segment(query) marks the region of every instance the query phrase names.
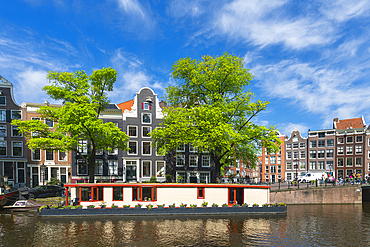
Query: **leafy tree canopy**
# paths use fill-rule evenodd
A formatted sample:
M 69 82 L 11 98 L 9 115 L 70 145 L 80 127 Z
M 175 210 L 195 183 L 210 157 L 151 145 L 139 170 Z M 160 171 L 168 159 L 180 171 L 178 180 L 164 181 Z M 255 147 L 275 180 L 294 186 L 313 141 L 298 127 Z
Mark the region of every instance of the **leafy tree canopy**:
M 188 58 L 182 58 L 172 66 L 172 77 L 175 81 L 175 85 L 167 87 L 165 96 L 168 107 L 164 109 L 164 117 L 161 128 L 155 129 L 151 134 L 156 148 L 163 154 L 170 152 L 180 145 L 190 143 L 198 148 L 199 152 L 208 152 L 215 164 L 217 182 L 221 182 L 221 167 L 234 165 L 236 159 L 246 163 L 251 167 L 255 167 L 262 145 L 269 150 L 277 151 L 280 141 L 277 136 L 277 132 L 273 126 L 261 126 L 253 122 L 258 113 L 266 109 L 268 102 L 259 100 L 253 100 L 254 94 L 245 88 L 250 84 L 253 77 L 249 70 L 244 67 L 244 59 L 226 53 L 219 57 L 205 56 L 200 60 Z
M 95 166 L 95 154 L 97 150 L 127 149 L 127 144 L 128 136 L 111 122 L 103 123 L 99 116 L 106 108 L 109 103 L 107 92 L 112 91 L 114 82 L 116 81 L 116 71 L 111 68 L 104 68 L 100 70 L 95 70 L 91 75 L 87 75 L 84 71 L 77 71 L 74 73 L 49 71 L 47 77 L 51 85 L 47 85 L 42 89 L 53 99 L 63 101 L 63 105 L 59 107 L 48 105 L 40 107 L 38 111 L 42 119 L 48 118 L 53 120 L 58 123 L 51 129 L 44 121 L 34 120 L 13 120 L 12 124 L 17 125 L 21 133 L 28 138 L 28 144 L 29 148 L 34 149 L 72 151 L 76 152 L 85 161 L 88 166 L 89 182 L 94 182 Z

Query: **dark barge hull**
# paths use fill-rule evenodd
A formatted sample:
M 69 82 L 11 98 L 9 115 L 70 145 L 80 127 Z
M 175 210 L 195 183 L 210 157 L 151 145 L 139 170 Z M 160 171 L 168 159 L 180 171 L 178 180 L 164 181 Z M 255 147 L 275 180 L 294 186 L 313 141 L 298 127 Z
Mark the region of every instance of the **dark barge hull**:
M 4 206 L 8 206 L 12 205 L 18 200 L 19 196 L 19 191 L 14 191 L 6 194 L 0 195 L 0 210 L 4 210 L 3 209 Z
M 38 215 L 43 216 L 63 217 L 67 216 L 74 216 L 72 217 L 81 216 L 153 216 L 176 215 L 241 215 L 272 214 L 287 214 L 287 206 L 281 207 L 217 207 L 195 208 L 154 208 L 150 209 L 144 208 L 133 208 L 101 209 L 45 209 L 45 208 L 40 211 L 38 211 Z

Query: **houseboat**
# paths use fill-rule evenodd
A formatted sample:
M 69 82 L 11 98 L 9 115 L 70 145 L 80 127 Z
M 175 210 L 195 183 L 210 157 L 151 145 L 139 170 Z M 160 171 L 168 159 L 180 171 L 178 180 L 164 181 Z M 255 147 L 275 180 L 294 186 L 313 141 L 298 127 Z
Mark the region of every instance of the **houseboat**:
M 176 208 L 182 204 L 202 206 L 206 204 L 210 207 L 214 204 L 220 205 L 240 205 L 247 204 L 251 206 L 253 204 L 257 205 L 270 204 L 269 192 L 270 186 L 222 184 L 198 184 L 148 183 L 83 183 L 81 184 L 65 184 L 66 190 L 69 190 L 71 194 L 71 199 L 74 204 L 83 206 L 84 209 L 90 206 L 100 207 L 102 205 L 109 207 L 113 206 L 123 207 L 124 205 L 134 207 L 137 205 L 146 206 L 150 204 L 156 207 L 159 205 L 164 205 L 166 206 L 175 204 Z M 66 202 L 67 205 L 71 202 Z

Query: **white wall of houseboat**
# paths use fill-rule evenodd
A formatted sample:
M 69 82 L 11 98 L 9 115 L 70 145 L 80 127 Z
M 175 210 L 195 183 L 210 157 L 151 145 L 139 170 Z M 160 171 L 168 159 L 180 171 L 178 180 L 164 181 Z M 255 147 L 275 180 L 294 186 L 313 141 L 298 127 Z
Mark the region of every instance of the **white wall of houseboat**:
M 228 187 L 206 187 L 198 186 L 204 189 L 204 199 L 197 199 L 198 187 L 188 187 L 184 186 L 180 187 L 157 187 L 157 201 L 133 201 L 132 188 L 136 186 L 123 186 L 123 200 L 117 201 L 113 201 L 113 187 L 106 185 L 103 190 L 103 201 L 83 201 L 79 204 L 85 206 L 91 205 L 100 206 L 104 202 L 108 208 L 113 204 L 120 207 L 124 205 L 129 205 L 132 207 L 140 203 L 144 206 L 150 204 L 156 206 L 159 204 L 165 204 L 166 207 L 174 203 L 178 207 L 182 203 L 187 204 L 188 208 L 191 204 L 195 204 L 200 207 L 203 202 L 208 202 L 209 208 L 214 202 L 220 206 L 225 203 L 228 203 L 229 197 L 228 199 L 229 194 Z M 255 203 L 260 205 L 270 202 L 269 193 L 269 189 L 265 187 L 257 188 L 259 187 L 244 187 L 244 203 L 251 205 Z M 71 190 L 71 197 L 72 199 L 77 197 L 76 188 L 72 187 Z

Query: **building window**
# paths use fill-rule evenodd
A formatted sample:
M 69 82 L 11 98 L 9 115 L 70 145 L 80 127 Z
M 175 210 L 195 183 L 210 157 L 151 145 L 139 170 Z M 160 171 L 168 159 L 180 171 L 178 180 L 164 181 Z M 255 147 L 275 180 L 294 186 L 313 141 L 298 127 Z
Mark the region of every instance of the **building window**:
M 293 143 L 293 149 L 298 149 L 298 145 L 300 144 L 297 143 Z
M 362 154 L 362 146 L 361 145 L 357 145 L 356 148 L 356 154 Z
M 344 142 L 344 137 L 338 137 L 337 140 L 338 145 L 339 144 L 343 144 Z
M 277 156 L 277 164 L 281 164 L 281 156 Z
M 356 143 L 362 143 L 363 141 L 363 140 L 362 136 L 356 136 Z
M 353 170 L 351 169 L 347 169 L 346 172 L 347 177 L 349 177 L 353 174 Z
M 148 177 L 152 176 L 151 175 L 150 169 L 151 167 L 150 168 L 151 164 L 151 161 L 143 161 L 142 164 L 142 176 L 143 178 Z
M 137 142 L 135 141 L 130 141 L 129 144 L 129 149 L 128 154 L 136 155 L 137 153 Z
M 46 118 L 45 121 L 46 125 L 47 124 L 49 128 L 53 128 L 54 127 L 54 123 L 52 119 L 48 118 Z
M 343 167 L 344 165 L 344 158 L 338 158 L 337 162 L 337 166 L 339 167 Z
M 0 122 L 6 122 L 6 110 L 0 110 Z
M 189 152 L 193 153 L 197 152 L 197 148 L 192 144 L 189 144 Z
M 346 139 L 346 142 L 349 143 L 353 143 L 353 137 L 352 136 L 348 136 Z
M 292 180 L 292 176 L 291 173 L 287 173 L 287 179 L 288 181 Z
M 78 175 L 85 175 L 89 174 L 87 172 L 87 166 L 84 160 L 77 160 L 77 169 Z
M 287 170 L 291 170 L 292 168 L 292 163 L 291 162 L 287 162 L 286 168 Z
M 316 159 L 316 150 L 310 150 L 310 159 Z
M 179 144 L 179 145 L 176 150 L 178 152 L 185 152 L 185 145 L 183 144 Z
M 300 168 L 301 170 L 305 170 L 306 169 L 306 165 L 305 161 L 300 161 Z
M 0 106 L 6 106 L 6 96 L 0 96 Z
M 142 142 L 142 154 L 145 155 L 151 155 L 151 142 Z
M 268 173 L 269 173 L 269 166 L 265 166 L 265 172 Z
M 12 110 L 11 113 L 11 118 L 14 119 L 21 119 L 21 111 L 19 110 Z
M 318 150 L 317 154 L 318 152 L 318 158 L 325 158 L 325 150 Z
M 111 148 L 110 152 L 108 149 L 108 155 L 117 155 L 118 153 L 118 149 L 115 149 Z
M 21 137 L 22 136 L 20 132 L 19 133 L 19 128 L 16 126 L 11 125 L 13 126 L 11 126 L 12 132 L 12 137 Z
M 189 158 L 189 166 L 192 167 L 197 167 L 198 165 L 198 156 L 194 155 L 190 155 Z
M 327 147 L 333 147 L 334 145 L 334 139 L 328 139 L 327 142 Z
M 206 155 L 203 155 L 202 158 L 202 167 L 210 167 L 210 156 Z
M 318 140 L 318 148 L 324 148 L 325 146 L 325 140 Z
M 328 158 L 333 158 L 334 156 L 334 150 L 332 149 L 327 149 L 326 151 L 327 155 L 326 153 L 327 157 Z
M 271 156 L 271 164 L 276 164 L 276 156 Z
M 318 169 L 320 170 L 324 170 L 325 168 L 325 161 L 318 161 Z
M 281 165 L 278 165 L 277 168 L 277 173 L 281 173 Z
M 79 140 L 79 142 L 78 151 L 83 155 L 87 154 L 87 140 Z
M 45 153 L 46 151 L 45 157 L 47 158 L 44 158 L 48 161 L 53 161 L 54 159 L 54 153 L 55 152 L 46 150 Z
M 276 166 L 274 165 L 272 166 L 271 167 L 271 173 L 276 173 Z
M 292 157 L 292 153 L 293 152 L 289 151 L 287 153 L 287 159 L 291 159 Z
M 325 132 L 319 132 L 318 134 L 318 138 L 325 138 Z
M 145 124 L 151 124 L 151 113 L 142 113 L 142 123 Z
M 355 164 L 356 167 L 358 167 L 362 166 L 362 157 L 356 157 L 355 160 L 356 163 Z
M 142 136 L 145 137 L 150 137 L 149 134 L 151 131 L 151 127 L 147 126 L 143 126 L 142 129 Z
M 292 144 L 291 143 L 287 143 L 286 145 L 286 149 L 291 149 L 292 148 Z
M 157 161 L 156 164 L 156 176 L 159 177 L 164 177 L 165 175 L 165 162 L 163 161 Z
M 58 154 L 59 161 L 67 161 L 67 153 L 64 151 L 59 151 Z
M 40 149 L 35 149 L 37 150 L 32 150 L 32 160 L 35 161 L 40 161 L 41 159 L 41 153 Z
M 305 159 L 305 151 L 300 151 L 300 157 L 301 159 Z
M 176 166 L 181 166 L 181 167 L 185 165 L 185 155 L 183 155 L 177 154 L 176 157 Z
M 6 156 L 7 154 L 7 142 L 5 141 L 0 141 L 0 155 L 2 156 Z
M 352 167 L 353 165 L 353 161 L 352 157 L 347 157 L 346 160 L 346 166 L 348 167 Z
M 269 156 L 265 156 L 265 164 L 269 164 Z
M 327 169 L 333 170 L 333 161 L 326 161 L 326 165 Z
M 298 159 L 298 151 L 294 151 L 293 154 L 293 159 Z
M 316 170 L 316 161 L 310 161 L 310 170 Z
M 316 148 L 317 141 L 315 140 L 311 141 L 310 142 L 310 148 Z
M 204 191 L 205 193 L 205 188 L 197 188 L 197 199 L 205 199 L 205 194 Z
M 343 146 L 339 146 L 338 148 L 337 146 L 337 154 L 339 155 L 343 155 L 344 153 L 344 147 Z
M 300 143 L 300 148 L 305 148 L 305 143 L 303 142 Z
M 122 201 L 123 199 L 123 187 L 113 187 L 113 201 Z
M 6 125 L 0 125 L 0 137 L 6 137 L 7 135 L 7 129 Z
M 95 175 L 103 175 L 103 160 L 95 160 Z
M 128 135 L 131 137 L 137 137 L 137 126 L 130 126 L 126 127 L 128 128 Z
M 23 156 L 23 142 L 21 141 L 16 141 L 12 142 L 12 153 L 14 157 L 19 157 Z
M 118 175 L 118 161 L 116 160 L 109 160 L 108 163 L 109 170 L 107 171 L 109 171 L 109 175 Z
M 353 146 L 346 146 L 346 154 L 353 154 Z
M 143 102 L 142 105 L 142 109 L 145 110 L 150 110 L 151 106 L 150 108 L 150 103 L 148 102 Z
M 200 172 L 200 183 L 209 183 L 211 182 L 210 177 L 210 173 L 208 172 Z

